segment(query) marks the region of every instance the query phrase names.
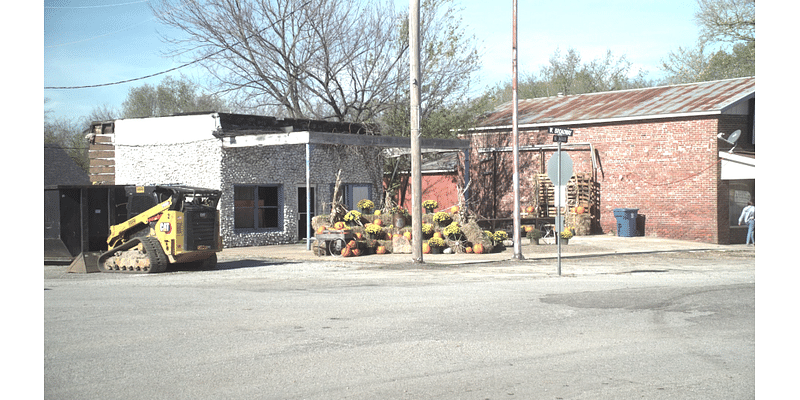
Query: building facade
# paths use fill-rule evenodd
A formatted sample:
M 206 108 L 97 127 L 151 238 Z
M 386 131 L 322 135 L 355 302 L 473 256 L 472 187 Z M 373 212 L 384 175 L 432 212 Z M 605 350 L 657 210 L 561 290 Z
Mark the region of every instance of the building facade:
M 741 229 L 736 225 L 736 218 L 747 201 L 755 198 L 755 77 L 642 89 L 523 100 L 518 103 L 521 205 L 531 203 L 537 190 L 537 179 L 547 172 L 546 163 L 556 150 L 549 127 L 570 128 L 574 133 L 561 148 L 572 157 L 574 173 L 593 177 L 601 194 L 591 206 L 601 233 L 617 232 L 617 222 L 614 210 L 620 208 L 637 209 L 640 218 L 638 230 L 643 235 L 722 244 L 744 242 Z M 472 156 L 478 167 L 471 170 L 473 197 L 479 200 L 478 214 L 504 216 L 513 214 L 512 167 L 511 104 L 504 104 L 483 119 L 478 128 L 465 135 L 472 143 Z M 738 131 L 735 145 L 725 141 Z

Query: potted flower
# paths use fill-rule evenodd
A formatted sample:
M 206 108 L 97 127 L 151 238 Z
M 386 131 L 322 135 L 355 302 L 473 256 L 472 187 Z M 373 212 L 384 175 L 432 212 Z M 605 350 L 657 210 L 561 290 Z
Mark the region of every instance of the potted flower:
M 428 245 L 429 245 L 431 249 L 431 253 L 437 254 L 441 252 L 442 248 L 446 247 L 445 246 L 445 242 L 442 238 L 434 237 L 433 237 L 428 240 Z
M 382 235 L 383 231 L 383 228 L 379 225 L 373 223 L 369 223 L 365 225 L 365 232 L 368 236 L 369 238 L 374 239 L 378 238 Z
M 373 208 L 374 208 L 374 204 L 371 200 L 367 199 L 362 199 L 357 203 L 357 207 L 360 208 L 362 213 L 367 214 L 371 213 Z
M 406 220 L 408 216 L 408 212 L 402 207 L 398 206 L 392 208 L 391 211 L 393 215 L 393 225 L 399 229 L 403 228 L 406 224 Z
M 538 229 L 532 229 L 532 230 L 526 232 L 526 237 L 530 239 L 530 243 L 533 244 L 537 245 L 539 244 L 539 240 L 543 235 L 542 236 L 542 231 Z
M 434 222 L 436 222 L 439 226 L 443 226 L 450 222 L 452 219 L 451 215 L 445 212 L 439 211 L 441 212 L 436 212 L 433 217 Z
M 432 224 L 424 223 L 422 225 L 422 231 L 423 235 L 428 236 L 432 235 L 434 230 Z
M 346 222 L 354 223 L 360 225 L 361 225 L 361 216 L 362 216 L 361 212 L 355 210 L 351 210 L 346 213 L 343 219 Z
M 498 230 L 492 235 L 492 240 L 494 245 L 497 246 L 503 245 L 503 242 L 508 239 L 508 235 L 506 231 Z
M 427 211 L 425 212 L 429 214 L 433 213 L 436 208 L 438 208 L 438 202 L 435 200 L 424 200 L 422 204 L 423 208 Z
M 453 240 L 460 240 L 462 232 L 459 225 L 455 222 L 453 222 L 443 229 L 444 236 L 449 238 Z
M 565 245 L 569 244 L 569 239 L 571 239 L 574 235 L 571 229 L 567 228 L 560 233 L 559 237 L 561 242 Z

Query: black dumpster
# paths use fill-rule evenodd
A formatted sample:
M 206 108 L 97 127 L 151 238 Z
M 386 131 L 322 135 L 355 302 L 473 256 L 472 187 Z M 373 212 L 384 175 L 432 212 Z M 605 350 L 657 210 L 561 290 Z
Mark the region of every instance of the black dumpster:
M 614 210 L 614 215 L 617 221 L 617 235 L 621 237 L 635 237 L 637 232 L 636 227 L 638 209 L 626 208 L 618 208 Z

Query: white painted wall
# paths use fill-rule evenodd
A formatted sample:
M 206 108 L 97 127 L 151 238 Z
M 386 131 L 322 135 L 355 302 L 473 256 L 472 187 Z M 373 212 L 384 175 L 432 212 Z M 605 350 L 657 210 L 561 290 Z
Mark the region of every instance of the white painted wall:
M 218 140 L 213 137 L 213 133 L 219 126 L 219 120 L 215 112 L 206 114 L 152 118 L 143 118 L 123 119 L 115 121 L 115 145 L 147 145 L 170 144 L 179 144 L 205 140 Z

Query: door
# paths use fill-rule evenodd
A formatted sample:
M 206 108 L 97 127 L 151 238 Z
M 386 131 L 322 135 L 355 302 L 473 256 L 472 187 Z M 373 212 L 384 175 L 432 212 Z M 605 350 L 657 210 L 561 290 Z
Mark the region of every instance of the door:
M 307 221 L 315 216 L 315 192 L 314 187 L 310 187 L 310 211 L 307 206 L 306 191 L 306 186 L 299 186 L 297 192 L 298 216 L 298 240 L 304 240 L 307 236 Z

